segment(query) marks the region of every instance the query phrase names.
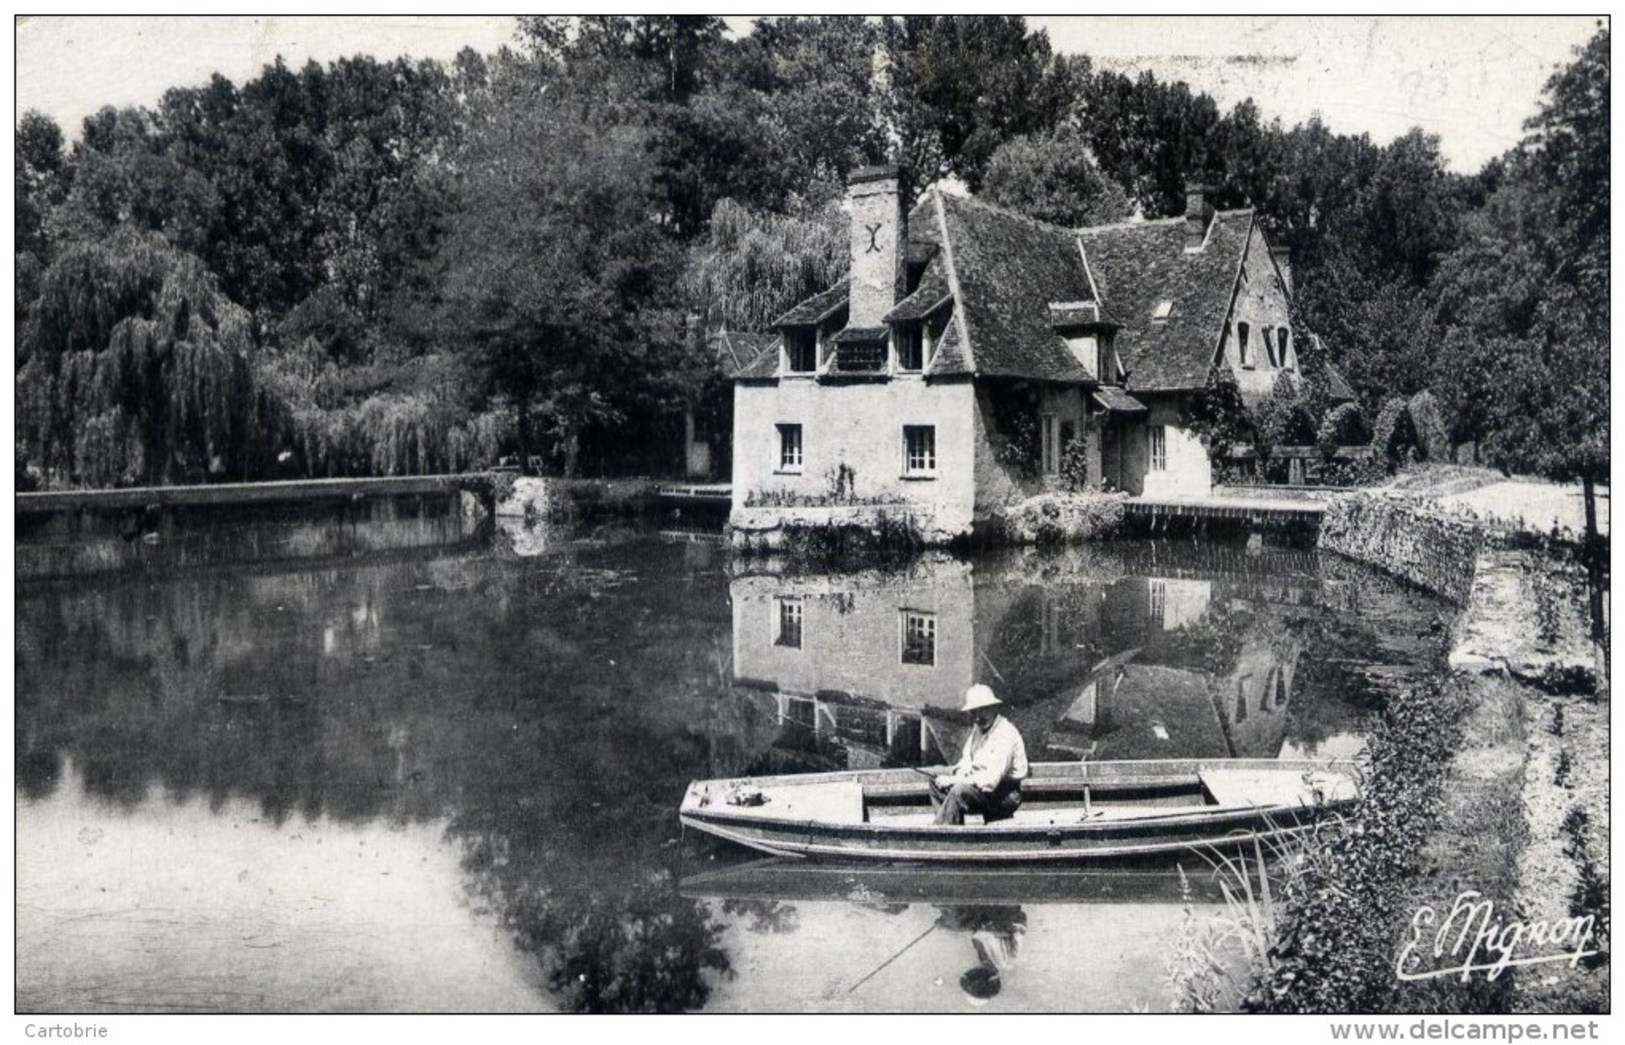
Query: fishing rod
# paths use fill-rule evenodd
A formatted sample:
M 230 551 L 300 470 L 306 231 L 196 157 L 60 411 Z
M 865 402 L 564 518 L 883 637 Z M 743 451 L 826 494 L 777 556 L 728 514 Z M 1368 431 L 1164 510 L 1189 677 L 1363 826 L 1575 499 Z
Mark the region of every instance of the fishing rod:
M 938 924 L 934 922 L 932 925 L 851 987 L 847 993 L 851 993 L 876 975 L 929 935 L 937 928 Z

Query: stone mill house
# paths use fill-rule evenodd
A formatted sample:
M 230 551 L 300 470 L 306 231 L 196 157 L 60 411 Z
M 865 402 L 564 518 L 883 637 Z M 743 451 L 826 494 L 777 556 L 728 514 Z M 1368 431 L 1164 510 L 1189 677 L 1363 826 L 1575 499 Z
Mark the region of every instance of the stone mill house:
M 1297 369 L 1287 305 L 1292 286 L 1286 258 L 1270 249 L 1251 210 L 1214 212 L 1201 189 L 1191 188 L 1184 217 L 1069 230 L 933 189 L 905 214 L 898 167 L 856 170 L 849 180 L 851 264 L 848 278 L 795 306 L 776 322 L 773 340 L 735 375 L 731 523 L 737 540 L 765 539 L 784 524 L 872 524 L 879 513 L 909 517 L 931 543 L 969 535 L 1007 504 L 1066 481 L 1150 496 L 1207 495 L 1213 478 L 1206 449 L 1184 425 L 1190 397 L 1205 387 L 1212 366 L 1229 366 L 1249 401 L 1269 395 L 1279 372 Z

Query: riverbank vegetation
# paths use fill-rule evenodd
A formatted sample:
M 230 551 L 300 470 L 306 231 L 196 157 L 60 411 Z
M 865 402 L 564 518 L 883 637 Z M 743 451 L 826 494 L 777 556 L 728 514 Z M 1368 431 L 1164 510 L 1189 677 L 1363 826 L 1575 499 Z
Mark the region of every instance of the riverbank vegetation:
M 513 45 L 492 56 L 466 50 L 450 63 L 358 57 L 293 70 L 278 60 L 249 82 L 176 85 L 153 107 L 105 108 L 66 132 L 35 111 L 19 119 L 16 150 L 17 476 L 21 488 L 443 471 L 482 466 L 509 452 L 563 473 L 656 473 L 679 468 L 685 411 L 727 431 L 727 373 L 703 339 L 716 326 L 762 329 L 786 307 L 842 275 L 847 255 L 837 203 L 847 174 L 868 162 L 902 161 L 914 192 L 947 177 L 993 202 L 1060 223 L 1180 214 L 1187 181 L 1214 184 L 1219 207 L 1254 206 L 1276 242 L 1292 249 L 1298 323 L 1322 337 L 1301 342 L 1306 389 L 1283 389 L 1259 414 L 1258 443 L 1342 439 L 1428 392 L 1447 440 L 1496 465 L 1589 482 L 1607 474 L 1608 30 L 1553 78 L 1525 143 L 1470 176 L 1447 171 L 1436 139 L 1416 130 L 1384 146 L 1313 121 L 1287 128 L 1247 101 L 1227 111 L 1185 85 L 1097 69 L 1086 54 L 1060 55 L 1020 18 L 937 17 L 764 19 L 736 39 L 716 17 L 518 18 Z M 1348 375 L 1361 417 L 1327 411 L 1325 363 Z

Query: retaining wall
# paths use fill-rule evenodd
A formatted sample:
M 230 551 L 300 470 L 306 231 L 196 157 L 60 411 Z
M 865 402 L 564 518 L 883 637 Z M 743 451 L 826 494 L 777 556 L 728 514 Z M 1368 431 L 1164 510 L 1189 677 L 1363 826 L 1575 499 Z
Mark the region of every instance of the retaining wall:
M 1318 547 L 1376 566 L 1464 606 L 1472 590 L 1476 562 L 1487 541 L 1484 528 L 1472 515 L 1413 498 L 1364 491 L 1337 496 L 1327 507 L 1320 524 Z

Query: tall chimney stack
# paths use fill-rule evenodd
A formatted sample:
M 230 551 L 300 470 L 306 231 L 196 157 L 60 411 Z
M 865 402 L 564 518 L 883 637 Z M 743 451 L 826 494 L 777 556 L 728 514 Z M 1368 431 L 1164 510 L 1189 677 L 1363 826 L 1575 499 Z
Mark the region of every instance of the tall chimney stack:
M 904 291 L 906 280 L 907 219 L 903 208 L 900 183 L 901 169 L 894 164 L 856 169 L 849 177 L 848 194 L 851 222 L 851 249 L 849 327 L 880 327 L 884 317 L 895 305 Z
M 1211 190 L 1206 186 L 1199 183 L 1189 183 L 1186 187 L 1186 236 L 1185 245 L 1187 250 L 1198 250 L 1205 240 L 1209 224 L 1214 212 L 1210 200 Z

